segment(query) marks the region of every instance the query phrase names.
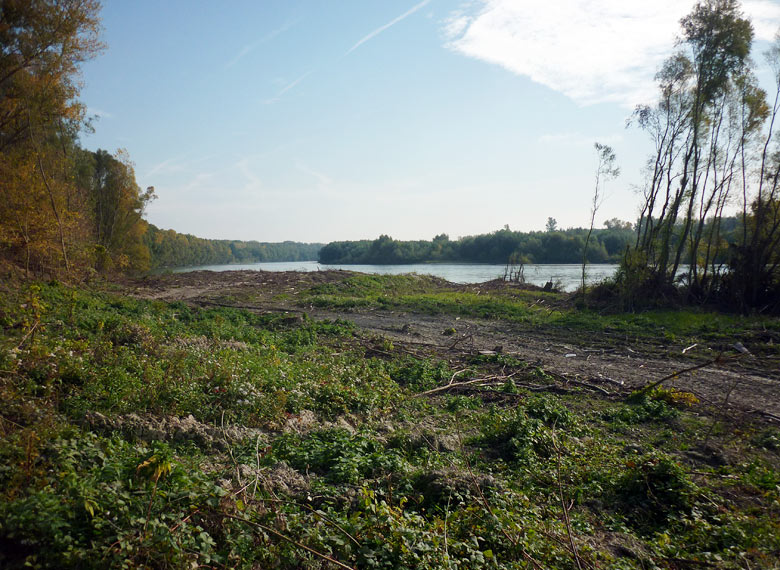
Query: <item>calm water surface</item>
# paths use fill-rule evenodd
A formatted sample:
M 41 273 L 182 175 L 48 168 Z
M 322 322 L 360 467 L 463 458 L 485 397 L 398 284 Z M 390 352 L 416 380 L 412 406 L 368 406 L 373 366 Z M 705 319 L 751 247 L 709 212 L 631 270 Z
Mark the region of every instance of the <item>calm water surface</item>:
M 237 270 L 290 271 L 312 271 L 342 269 L 365 273 L 386 274 L 414 273 L 432 275 L 456 283 L 479 283 L 502 277 L 505 269 L 505 265 L 480 264 L 414 264 L 392 265 L 331 265 L 321 264 L 315 261 L 303 261 L 299 262 L 271 262 L 244 264 L 212 265 L 172 269 L 175 273 L 199 270 L 224 271 Z M 579 285 L 581 276 L 581 264 L 527 264 L 524 268 L 525 281 L 532 284 L 543 286 L 549 281 L 560 282 L 562 289 L 566 291 L 573 291 Z M 587 265 L 586 281 L 591 284 L 613 276 L 617 269 L 617 265 L 607 264 Z

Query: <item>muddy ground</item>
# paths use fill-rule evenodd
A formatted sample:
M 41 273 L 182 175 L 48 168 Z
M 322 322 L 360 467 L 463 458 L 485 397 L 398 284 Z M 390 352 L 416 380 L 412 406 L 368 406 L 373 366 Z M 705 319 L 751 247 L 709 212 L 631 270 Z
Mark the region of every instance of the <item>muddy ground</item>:
M 739 353 L 730 344 L 706 345 L 702 343 L 684 353 L 686 346 L 658 340 L 638 339 L 604 331 L 597 334 L 544 328 L 498 320 L 486 320 L 373 309 L 362 309 L 339 312 L 300 305 L 295 295 L 313 286 L 341 281 L 351 273 L 346 271 L 294 272 L 234 271 L 222 272 L 200 271 L 151 277 L 124 283 L 125 293 L 143 298 L 185 302 L 200 306 L 229 305 L 260 312 L 305 313 L 315 319 L 347 319 L 364 331 L 367 337 L 382 335 L 402 349 L 455 362 L 480 351 L 499 351 L 543 369 L 561 382 L 607 395 L 619 395 L 682 370 L 705 364 L 721 354 L 727 359 L 720 364 L 710 364 L 666 381 L 665 385 L 694 393 L 705 405 L 735 416 L 748 414 L 769 422 L 780 423 L 780 366 L 776 360 Z M 442 286 L 455 290 L 478 290 L 492 288 L 496 284 L 459 285 L 442 282 Z M 750 349 L 750 343 L 735 337 L 733 343 L 741 342 Z

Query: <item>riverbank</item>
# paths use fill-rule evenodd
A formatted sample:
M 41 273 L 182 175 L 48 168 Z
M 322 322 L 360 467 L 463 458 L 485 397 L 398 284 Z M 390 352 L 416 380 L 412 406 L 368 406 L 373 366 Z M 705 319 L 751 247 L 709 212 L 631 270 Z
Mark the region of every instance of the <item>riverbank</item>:
M 376 265 L 342 264 L 333 265 L 323 264 L 313 261 L 300 261 L 298 262 L 274 262 L 222 265 L 213 265 L 173 268 L 173 273 L 185 273 L 195 271 L 210 271 L 214 272 L 251 270 L 256 271 L 282 272 L 291 271 L 305 272 L 318 271 L 350 271 L 369 274 L 390 275 L 410 274 L 429 275 L 460 284 L 480 283 L 501 278 L 510 271 L 525 283 L 542 287 L 549 283 L 557 290 L 572 292 L 580 286 L 582 274 L 582 264 L 526 264 L 521 267 L 504 264 L 446 263 L 437 262 L 412 264 L 390 264 Z M 615 275 L 618 265 L 612 264 L 588 264 L 586 268 L 586 284 L 591 286 Z M 158 270 L 157 274 L 162 274 L 167 272 Z
M 276 273 L 249 272 L 168 274 L 85 291 L 48 283 L 6 291 L 2 303 L 3 428 L 0 517 L 0 561 L 4 566 L 111 567 L 119 565 L 314 568 L 357 567 L 602 568 L 772 567 L 780 555 L 780 464 L 779 321 L 686 311 L 604 315 L 576 310 L 570 296 L 497 282 L 462 286 L 426 276 L 370 276 L 347 272 Z M 668 377 L 657 389 L 640 394 L 636 388 Z

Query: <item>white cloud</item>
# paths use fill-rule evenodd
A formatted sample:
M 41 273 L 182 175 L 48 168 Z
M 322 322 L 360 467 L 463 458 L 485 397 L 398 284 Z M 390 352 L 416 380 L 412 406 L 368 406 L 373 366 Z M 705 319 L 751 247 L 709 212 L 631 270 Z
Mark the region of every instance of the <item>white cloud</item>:
M 297 23 L 297 21 L 292 22 L 288 22 L 278 28 L 271 31 L 255 42 L 244 45 L 234 56 L 234 57 L 225 64 L 225 68 L 228 69 L 234 67 L 242 59 L 254 51 L 261 45 L 271 41 L 276 37 L 287 31 Z
M 751 17 L 757 39 L 770 41 L 774 38 L 780 27 L 780 4 L 775 0 L 748 0 L 743 3 L 744 12 Z
M 397 23 L 398 23 L 416 12 L 428 4 L 431 0 L 424 0 L 417 4 L 399 16 L 384 25 L 379 27 L 363 37 L 350 48 L 344 55 L 348 55 L 360 46 L 386 30 Z
M 464 55 L 502 66 L 510 71 L 560 92 L 582 104 L 613 102 L 629 107 L 654 99 L 654 76 L 664 58 L 672 51 L 679 29 L 679 22 L 692 8 L 694 0 L 557 0 L 553 3 L 530 0 L 480 0 L 452 13 L 444 24 L 448 47 Z M 744 12 L 753 19 L 757 39 L 771 39 L 780 23 L 780 6 L 772 0 L 751 0 L 744 3 Z

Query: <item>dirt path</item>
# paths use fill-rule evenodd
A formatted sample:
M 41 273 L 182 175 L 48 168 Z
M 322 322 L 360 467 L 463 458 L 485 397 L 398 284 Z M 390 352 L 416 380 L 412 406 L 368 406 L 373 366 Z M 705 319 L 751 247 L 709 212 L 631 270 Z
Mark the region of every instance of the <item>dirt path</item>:
M 604 343 L 607 333 L 585 337 L 580 333 L 544 330 L 502 321 L 468 319 L 447 315 L 427 315 L 393 311 L 367 310 L 340 312 L 301 307 L 278 298 L 280 294 L 293 294 L 314 285 L 342 280 L 349 272 L 314 272 L 310 273 L 237 271 L 220 273 L 204 272 L 182 273 L 127 283 L 127 293 L 136 296 L 170 301 L 179 300 L 205 306 L 226 304 L 258 311 L 278 311 L 305 312 L 315 319 L 348 319 L 368 333 L 382 335 L 397 343 L 423 347 L 443 357 L 482 350 L 498 350 L 562 377 L 595 385 L 611 392 L 635 388 L 714 358 L 721 347 L 699 347 L 683 356 L 681 347 L 613 338 Z M 736 412 L 755 412 L 771 421 L 780 421 L 780 371 L 763 369 L 755 363 L 749 354 L 722 366 L 713 365 L 670 379 L 664 384 L 694 393 L 706 404 Z M 736 356 L 737 352 L 732 350 L 725 354 Z

